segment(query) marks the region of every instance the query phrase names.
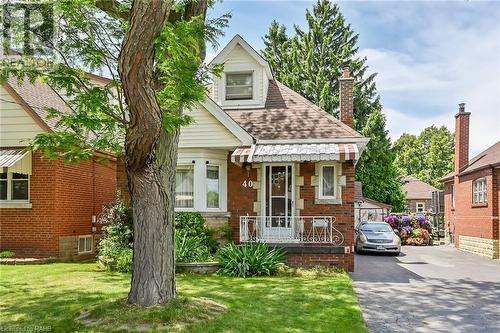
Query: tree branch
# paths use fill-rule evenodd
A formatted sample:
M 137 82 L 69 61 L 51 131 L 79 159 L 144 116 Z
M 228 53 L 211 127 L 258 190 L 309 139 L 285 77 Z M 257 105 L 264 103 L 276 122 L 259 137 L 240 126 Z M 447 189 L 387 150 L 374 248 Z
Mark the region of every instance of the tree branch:
M 95 0 L 95 6 L 112 17 L 126 21 L 128 21 L 130 17 L 130 9 L 123 4 L 116 0 Z

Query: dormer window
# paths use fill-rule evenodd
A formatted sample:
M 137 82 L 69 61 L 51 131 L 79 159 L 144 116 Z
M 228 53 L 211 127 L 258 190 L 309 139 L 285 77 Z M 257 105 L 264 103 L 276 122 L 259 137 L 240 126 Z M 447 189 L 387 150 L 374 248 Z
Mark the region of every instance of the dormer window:
M 238 73 L 226 73 L 226 100 L 251 100 L 253 97 L 253 72 L 240 72 Z

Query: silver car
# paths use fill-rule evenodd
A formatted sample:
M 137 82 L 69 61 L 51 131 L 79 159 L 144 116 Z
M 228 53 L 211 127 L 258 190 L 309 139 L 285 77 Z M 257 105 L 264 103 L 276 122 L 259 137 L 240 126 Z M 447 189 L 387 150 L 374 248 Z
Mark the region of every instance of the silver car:
M 358 229 L 356 229 L 356 243 L 355 248 L 357 253 L 366 251 L 368 252 L 391 253 L 396 255 L 400 253 L 401 247 L 401 242 L 400 238 L 387 222 L 365 222 L 360 225 Z

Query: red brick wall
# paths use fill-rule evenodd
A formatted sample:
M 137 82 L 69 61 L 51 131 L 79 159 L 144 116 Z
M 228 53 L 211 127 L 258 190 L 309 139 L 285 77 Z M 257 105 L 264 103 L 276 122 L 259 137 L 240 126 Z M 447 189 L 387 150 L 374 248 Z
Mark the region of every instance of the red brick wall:
M 449 224 L 451 230 L 455 229 L 455 246 L 459 246 L 459 235 L 493 239 L 498 239 L 498 219 L 494 218 L 498 215 L 498 177 L 494 177 L 492 169 L 485 169 L 455 178 L 455 208 L 451 208 L 451 187 L 452 181 L 445 184 L 445 223 Z M 488 202 L 486 205 L 477 205 L 473 204 L 473 181 L 484 176 L 487 182 Z
M 342 187 L 342 205 L 322 204 L 314 204 L 315 189 L 311 184 L 311 178 L 315 173 L 315 163 L 301 163 L 300 168 L 300 176 L 304 176 L 304 185 L 300 187 L 300 195 L 304 202 L 304 209 L 302 209 L 300 214 L 304 216 L 320 216 L 331 215 L 336 217 L 335 227 L 344 235 L 345 239 L 343 246 L 353 247 L 355 238 L 354 233 L 354 178 L 355 169 L 352 162 L 343 163 L 343 175 L 346 176 L 346 187 Z M 248 169 L 237 166 L 229 160 L 228 163 L 228 210 L 231 214 L 230 223 L 233 233 L 233 240 L 239 242 L 239 217 L 246 215 L 255 216 L 253 204 L 257 197 L 257 190 L 249 187 L 242 186 L 244 181 L 257 181 L 257 171 L 253 168 Z M 351 271 L 354 269 L 354 254 L 351 253 L 347 254 L 313 254 L 289 255 L 291 262 L 301 260 L 310 265 L 314 262 L 321 262 L 321 260 L 326 260 L 331 263 L 335 261 L 342 267 Z
M 32 161 L 32 173 L 30 183 L 30 200 L 33 207 L 28 209 L 8 208 L 0 208 L 0 248 L 12 250 L 19 256 L 59 256 L 59 236 L 87 235 L 92 234 L 92 214 L 99 215 L 103 205 L 114 200 L 116 185 L 116 167 L 114 162 L 105 165 L 90 161 L 72 165 L 68 165 L 61 161 L 50 161 L 41 157 L 41 153 L 35 152 Z
M 349 271 L 354 271 L 354 259 L 353 254 L 329 254 L 320 253 L 316 254 L 287 254 L 287 264 L 293 267 L 314 267 L 318 266 L 335 267 L 341 267 L 346 269 Z
M 36 257 L 41 256 L 58 256 L 58 248 L 57 225 L 55 220 L 56 176 L 56 169 L 53 162 L 41 158 L 41 153 L 35 152 L 32 158 L 32 174 L 30 178 L 30 195 L 32 208 L 23 209 L 17 208 L 0 208 L 0 249 L 5 250 L 13 250 L 19 256 L 27 255 Z

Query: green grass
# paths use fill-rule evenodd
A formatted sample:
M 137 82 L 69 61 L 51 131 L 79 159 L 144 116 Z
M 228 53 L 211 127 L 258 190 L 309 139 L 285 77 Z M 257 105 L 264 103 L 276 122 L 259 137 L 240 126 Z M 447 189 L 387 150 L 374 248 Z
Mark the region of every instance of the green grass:
M 367 332 L 356 297 L 353 291 L 349 275 L 342 273 L 331 276 L 314 275 L 265 277 L 244 279 L 208 275 L 177 275 L 177 288 L 182 298 L 204 297 L 226 306 L 227 310 L 217 317 L 185 327 L 184 332 L 337 332 L 345 333 L 354 332 Z M 109 328 L 98 327 L 88 328 L 74 319 L 83 312 L 88 311 L 94 313 L 107 312 L 117 316 L 116 307 L 122 306 L 128 292 L 130 279 L 128 274 L 111 273 L 99 270 L 95 263 L 59 264 L 14 266 L 0 266 L 0 325 L 2 331 L 15 330 L 19 331 L 23 327 L 51 328 L 51 332 L 107 332 Z M 145 312 L 144 316 L 152 321 L 161 316 L 157 310 Z M 125 317 L 137 316 L 137 313 L 129 314 L 124 311 L 118 313 Z M 171 311 L 176 316 L 179 311 Z

